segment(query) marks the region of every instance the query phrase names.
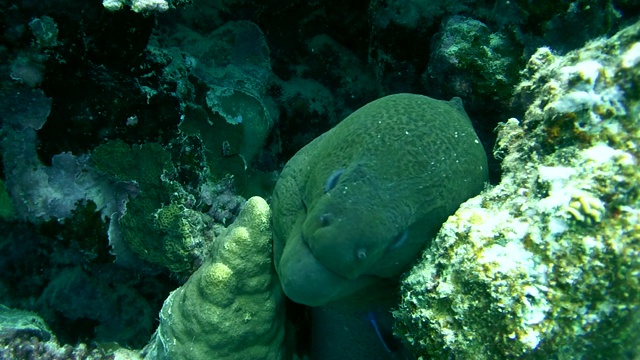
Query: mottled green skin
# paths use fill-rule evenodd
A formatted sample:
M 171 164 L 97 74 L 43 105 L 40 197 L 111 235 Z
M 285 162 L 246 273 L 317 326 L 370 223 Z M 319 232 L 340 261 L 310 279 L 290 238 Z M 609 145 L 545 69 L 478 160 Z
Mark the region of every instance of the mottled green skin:
M 459 100 L 441 101 L 414 94 L 397 94 L 378 99 L 357 110 L 338 125 L 301 149 L 284 167 L 275 189 L 272 204 L 273 211 L 275 264 L 286 295 L 297 302 L 311 306 L 321 306 L 345 299 L 359 290 L 368 291 L 403 272 L 449 216 L 468 198 L 480 193 L 487 178 L 487 157 Z M 344 170 L 333 188 L 325 192 L 328 180 L 337 170 Z M 397 242 L 406 228 L 409 232 L 406 240 Z

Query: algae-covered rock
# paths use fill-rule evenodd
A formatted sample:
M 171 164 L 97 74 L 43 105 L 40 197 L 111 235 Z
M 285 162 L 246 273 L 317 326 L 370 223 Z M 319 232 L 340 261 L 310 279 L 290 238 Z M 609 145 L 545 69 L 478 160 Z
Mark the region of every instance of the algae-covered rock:
M 147 359 L 197 360 L 202 359 L 283 359 L 285 350 L 283 345 L 284 331 L 284 298 L 273 268 L 270 217 L 269 207 L 263 199 L 255 197 L 248 200 L 234 223 L 216 241 L 207 260 L 189 279 L 185 284 L 170 294 L 162 308 L 159 327 L 145 351 Z
M 94 151 L 92 159 L 96 167 L 116 180 L 120 181 L 120 185 L 137 189 L 137 194 L 126 203 L 126 212 L 113 221 L 118 221 L 118 235 L 126 245 L 137 257 L 153 264 L 160 265 L 179 275 L 189 275 L 202 261 L 205 244 L 204 237 L 210 229 L 211 222 L 209 216 L 193 209 L 186 208 L 183 204 L 190 201 L 178 183 L 169 180 L 176 171 L 169 152 L 159 144 L 151 142 L 141 145 L 129 145 L 120 140 L 113 140 L 97 147 Z
M 209 165 L 212 171 L 221 176 L 229 172 L 239 179 L 243 178 L 248 167 L 263 145 L 273 122 L 264 100 L 271 73 L 270 55 L 265 36 L 257 25 L 248 21 L 231 21 L 220 27 L 205 37 L 191 34 L 196 39 L 180 46 L 197 62 L 192 73 L 199 79 L 204 101 L 190 104 L 185 110 L 185 114 L 180 126 L 180 132 L 199 137 L 207 148 Z
M 163 264 L 163 248 L 160 234 L 155 230 L 152 214 L 165 203 L 169 203 L 169 191 L 162 182 L 161 177 L 165 171 L 173 170 L 169 153 L 156 143 L 149 143 L 142 145 L 129 145 L 120 140 L 114 140 L 98 146 L 94 151 L 92 158 L 96 168 L 112 177 L 117 181 L 128 182 L 139 189 L 138 194 L 128 201 L 125 213 L 118 220 L 123 239 L 129 249 L 143 260 L 156 264 Z
M 69 267 L 59 272 L 44 289 L 37 303 L 43 318 L 53 324 L 60 315 L 71 322 L 83 319 L 89 319 L 95 323 L 94 332 L 96 341 L 103 342 L 117 342 L 121 344 L 143 344 L 153 330 L 153 313 L 147 301 L 138 293 L 127 286 L 116 282 L 112 283 L 93 277 L 79 267 Z
M 453 96 L 459 96 L 463 98 L 467 109 L 472 109 L 471 113 L 486 109 L 487 103 L 497 103 L 504 107 L 508 105 L 512 96 L 513 88 L 519 81 L 519 71 L 524 63 L 521 47 L 511 38 L 502 32 L 495 32 L 482 22 L 468 17 L 460 16 L 452 16 L 443 21 L 439 32 L 434 36 L 427 70 L 422 77 L 424 86 L 436 96 L 445 98 Z
M 136 360 L 142 359 L 137 352 L 123 348 L 114 342 L 112 346 L 100 346 L 94 342 L 90 344 L 80 343 L 72 345 L 60 343 L 43 319 L 33 312 L 9 308 L 0 304 L 0 359 L 49 359 L 53 360 L 72 359 L 83 359 Z
M 598 40 L 564 56 L 556 56 L 547 48 L 539 49 L 532 57 L 524 73 L 526 79 L 519 87 L 519 98 L 533 100 L 522 121 L 510 119 L 499 127 L 495 155 L 503 159 L 503 178 L 499 184 L 465 203 L 444 225 L 437 237 L 402 283 L 402 302 L 395 315 L 398 320 L 397 332 L 409 343 L 416 354 L 431 359 L 493 359 L 512 358 L 535 359 L 630 359 L 640 357 L 640 251 L 639 152 L 640 22 L 607 39 Z

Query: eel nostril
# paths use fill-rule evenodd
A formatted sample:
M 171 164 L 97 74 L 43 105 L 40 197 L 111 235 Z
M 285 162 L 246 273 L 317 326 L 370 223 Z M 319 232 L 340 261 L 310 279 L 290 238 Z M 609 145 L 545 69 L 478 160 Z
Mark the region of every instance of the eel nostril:
M 320 221 L 320 225 L 323 227 L 329 226 L 332 222 L 333 218 L 331 214 L 330 213 L 326 213 L 321 215 L 320 215 L 319 219 Z

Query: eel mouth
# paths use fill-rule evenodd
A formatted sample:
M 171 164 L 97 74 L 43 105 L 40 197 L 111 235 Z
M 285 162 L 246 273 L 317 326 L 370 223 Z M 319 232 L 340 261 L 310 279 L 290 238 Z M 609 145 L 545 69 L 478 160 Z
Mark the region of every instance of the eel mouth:
M 286 244 L 279 262 L 276 267 L 283 290 L 286 296 L 295 302 L 309 306 L 322 306 L 339 300 L 359 290 L 376 282 L 377 278 L 373 276 L 363 276 L 353 279 L 345 278 L 326 267 L 316 259 L 311 250 L 304 240 L 302 234 L 298 235 L 289 239 Z

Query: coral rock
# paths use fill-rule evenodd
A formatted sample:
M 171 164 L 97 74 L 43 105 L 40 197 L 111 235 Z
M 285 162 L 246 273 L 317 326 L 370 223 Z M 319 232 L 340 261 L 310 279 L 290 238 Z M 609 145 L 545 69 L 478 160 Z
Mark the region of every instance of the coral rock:
M 639 22 L 608 39 L 600 39 L 564 56 L 557 56 L 544 47 L 533 55 L 525 72 L 526 79 L 519 87 L 520 96 L 533 100 L 522 121 L 511 119 L 499 127 L 495 155 L 503 160 L 503 178 L 499 184 L 465 203 L 443 226 L 437 237 L 402 283 L 402 302 L 395 316 L 399 320 L 397 330 L 419 355 L 434 359 L 491 359 L 514 358 L 539 359 L 631 359 L 640 356 L 639 336 L 640 322 L 640 258 L 640 209 L 638 159 L 639 154 L 638 95 L 640 67 L 636 66 L 640 26 Z
M 248 200 L 235 222 L 216 240 L 210 256 L 185 284 L 170 294 L 165 302 L 160 315 L 160 325 L 146 349 L 146 359 L 196 360 L 201 359 L 284 359 L 284 298 L 272 264 L 272 249 L 269 207 L 263 199 L 255 197 Z

